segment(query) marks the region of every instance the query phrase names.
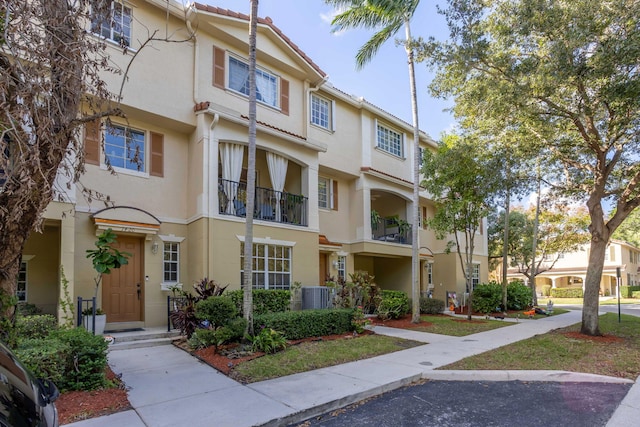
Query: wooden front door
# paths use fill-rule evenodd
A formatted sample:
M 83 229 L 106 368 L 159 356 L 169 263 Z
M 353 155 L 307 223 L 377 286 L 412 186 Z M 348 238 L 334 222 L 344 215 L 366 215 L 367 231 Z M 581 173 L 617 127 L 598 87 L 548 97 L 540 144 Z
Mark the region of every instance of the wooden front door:
M 112 270 L 110 274 L 104 275 L 102 281 L 102 307 L 107 316 L 107 322 L 129 322 L 142 320 L 143 292 L 143 279 L 142 275 L 143 255 L 142 249 L 143 245 L 141 238 L 129 236 L 118 236 L 117 242 L 112 246 L 122 252 L 126 252 L 130 254 L 127 264 L 118 269 Z
M 327 279 L 328 272 L 327 265 L 327 254 L 321 253 L 319 255 L 319 285 L 322 286 L 324 285 Z

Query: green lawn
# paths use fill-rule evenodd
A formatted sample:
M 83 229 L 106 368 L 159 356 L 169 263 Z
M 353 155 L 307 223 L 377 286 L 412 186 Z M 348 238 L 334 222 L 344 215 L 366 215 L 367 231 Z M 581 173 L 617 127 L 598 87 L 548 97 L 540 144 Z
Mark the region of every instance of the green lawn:
M 583 298 L 551 298 L 554 304 L 569 305 L 583 305 Z M 628 298 L 621 298 L 620 300 L 621 304 L 629 304 L 640 303 L 640 299 Z M 598 303 L 601 305 L 614 305 L 618 303 L 617 297 L 612 299 L 602 300 Z M 538 305 L 541 307 L 545 307 L 549 299 L 549 298 L 538 298 Z
M 422 321 L 431 323 L 427 326 L 419 326 L 411 329 L 416 331 L 455 336 L 464 336 L 486 331 L 508 326 L 515 324 L 499 320 L 474 319 L 471 323 L 466 318 L 458 317 L 454 317 L 446 315 L 424 315 L 420 317 Z
M 267 355 L 238 365 L 229 376 L 243 383 L 250 383 L 293 374 L 368 358 L 425 344 L 420 342 L 373 334 L 375 335 L 365 335 L 353 338 L 329 341 L 306 342 L 296 345 L 290 346 L 285 350 L 271 355 Z
M 561 370 L 596 374 L 626 378 L 635 380 L 640 374 L 640 317 L 623 315 L 619 324 L 617 314 L 608 313 L 600 317 L 600 330 L 605 335 L 604 339 L 596 337 L 592 339 L 567 335 L 571 332 L 579 332 L 580 324 L 556 330 L 485 353 L 464 359 L 455 363 L 439 368 L 447 370 L 491 370 L 495 369 L 508 370 Z

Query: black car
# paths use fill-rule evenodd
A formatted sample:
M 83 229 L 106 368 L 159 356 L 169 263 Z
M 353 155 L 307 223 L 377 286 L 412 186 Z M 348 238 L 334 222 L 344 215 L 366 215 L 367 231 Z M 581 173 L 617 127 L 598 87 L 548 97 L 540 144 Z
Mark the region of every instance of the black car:
M 38 380 L 20 363 L 9 349 L 4 344 L 0 343 L 0 427 L 58 427 L 58 415 L 54 402 L 60 394 L 57 388 L 50 380 Z

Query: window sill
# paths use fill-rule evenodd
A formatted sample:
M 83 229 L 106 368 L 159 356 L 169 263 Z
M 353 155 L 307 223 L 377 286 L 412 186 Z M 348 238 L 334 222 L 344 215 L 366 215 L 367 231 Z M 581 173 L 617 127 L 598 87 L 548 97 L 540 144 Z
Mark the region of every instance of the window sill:
M 385 150 L 376 145 L 375 148 L 375 150 L 381 153 L 392 157 L 399 160 L 404 161 L 408 159 L 404 156 L 400 156 Z
M 115 167 L 111 166 L 118 176 L 119 174 L 133 176 L 143 178 L 148 178 L 150 177 L 149 173 L 145 172 L 141 172 L 135 171 L 128 169 L 119 167 Z M 106 165 L 101 163 L 100 168 L 103 170 L 108 171 L 108 169 Z

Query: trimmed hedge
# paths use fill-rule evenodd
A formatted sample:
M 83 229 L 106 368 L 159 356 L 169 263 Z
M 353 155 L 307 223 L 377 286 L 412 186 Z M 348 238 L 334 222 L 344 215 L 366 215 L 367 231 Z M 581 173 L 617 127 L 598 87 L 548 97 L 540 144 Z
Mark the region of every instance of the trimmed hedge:
M 583 292 L 582 288 L 551 288 L 551 297 L 556 298 L 583 298 Z
M 29 339 L 23 340 L 15 351 L 17 356 L 38 378 L 49 379 L 53 381 L 61 391 L 74 390 L 92 390 L 104 387 L 106 383 L 105 371 L 107 364 L 107 344 L 102 336 L 95 336 L 83 328 L 76 328 L 72 329 L 59 329 L 52 332 L 44 339 Z
M 525 309 L 532 306 L 533 298 L 532 290 L 521 282 L 519 281 L 515 281 L 507 284 L 507 309 L 514 310 L 520 310 Z
M 632 298 L 636 298 L 634 299 L 640 298 L 640 291 L 633 291 L 631 295 L 632 295 Z
M 633 298 L 633 292 L 640 291 L 640 286 L 621 286 L 620 289 L 621 297 L 624 298 Z
M 420 314 L 439 314 L 444 312 L 445 306 L 445 301 L 437 299 L 432 298 L 420 297 L 419 303 L 420 305 Z
M 287 290 L 277 290 L 255 289 L 252 291 L 253 307 L 253 312 L 254 316 L 269 313 L 285 312 L 290 310 L 291 296 L 291 291 Z M 230 298 L 234 303 L 239 314 L 243 317 L 243 290 L 235 290 L 226 293 L 225 296 Z
M 221 327 L 226 325 L 234 319 L 238 317 L 238 313 L 234 302 L 227 296 L 213 296 L 204 300 L 197 302 L 195 307 L 196 309 L 195 314 L 198 319 L 208 321 L 213 328 Z
M 409 298 L 405 292 L 393 290 L 382 290 L 380 293 L 381 301 L 377 308 L 377 313 L 380 318 L 387 319 L 396 319 L 410 313 L 410 302 Z
M 542 288 L 542 295 L 546 297 L 549 297 L 551 293 L 552 286 L 550 285 L 543 285 Z
M 495 282 L 478 284 L 473 290 L 472 308 L 474 312 L 485 313 L 492 313 L 496 311 L 502 303 L 502 286 Z
M 254 330 L 258 331 L 262 328 L 270 328 L 282 333 L 288 340 L 301 339 L 311 337 L 346 333 L 353 330 L 352 321 L 354 314 L 354 309 L 321 309 L 317 310 L 288 311 L 284 312 L 262 314 L 254 316 Z

